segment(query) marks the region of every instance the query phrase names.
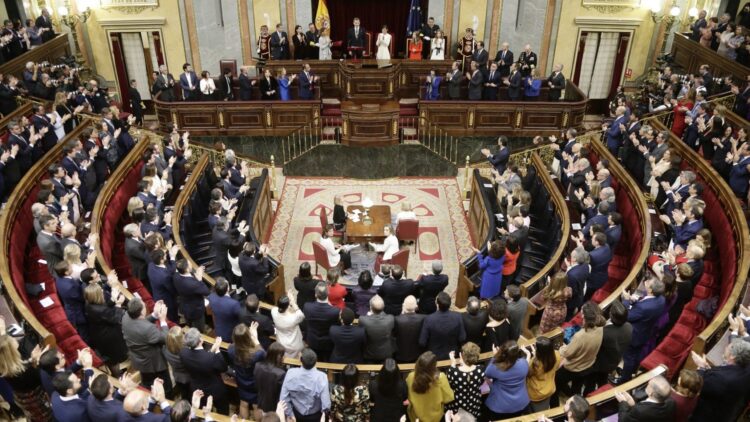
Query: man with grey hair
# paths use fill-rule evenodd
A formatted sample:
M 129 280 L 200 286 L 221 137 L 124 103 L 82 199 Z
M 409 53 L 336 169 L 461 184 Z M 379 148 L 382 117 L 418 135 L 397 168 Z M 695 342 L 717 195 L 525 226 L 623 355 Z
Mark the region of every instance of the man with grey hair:
M 153 85 L 153 90 L 160 95 L 159 99 L 166 102 L 173 102 L 175 99 L 174 92 L 175 80 L 172 74 L 168 72 L 166 65 L 161 65 L 159 68 L 159 73 Z
M 737 421 L 750 399 L 750 385 L 747 381 L 750 377 L 750 343 L 740 339 L 733 339 L 725 348 L 723 365 L 711 367 L 708 363 L 705 355 L 701 356 L 692 351 L 692 358 L 696 365 L 699 373 L 703 379 L 703 386 L 699 396 L 698 402 L 691 420 L 700 421 Z
M 391 358 L 394 352 L 394 341 L 392 335 L 395 323 L 394 316 L 384 312 L 385 303 L 379 295 L 375 295 L 370 300 L 370 314 L 360 317 L 358 324 L 364 328 L 366 337 L 364 353 L 365 360 L 372 363 L 382 363 L 386 358 Z
M 399 362 L 415 362 L 423 350 L 415 340 L 420 334 L 425 315 L 416 313 L 417 309 L 417 301 L 414 296 L 410 295 L 405 298 L 401 315 L 395 316 L 395 322 L 394 331 L 396 352 L 394 358 Z
M 664 310 L 665 300 L 663 296 L 665 289 L 664 283 L 656 277 L 651 277 L 645 281 L 647 295 L 641 298 L 624 290 L 622 294 L 623 304 L 628 310 L 628 321 L 632 326 L 632 335 L 630 344 L 623 357 L 624 363 L 622 377 L 623 382 L 630 380 L 644 356 L 642 352 L 644 346 L 649 339 L 655 335 L 655 327 Z
M 200 330 L 191 327 L 183 336 L 184 348 L 178 353 L 185 369 L 190 376 L 190 387 L 192 391 L 202 390 L 206 398 L 212 396 L 216 408 L 219 413 L 228 413 L 229 405 L 226 388 L 221 375 L 229 369 L 221 353 L 221 337 L 216 337 L 210 350 L 204 350 Z M 254 328 L 250 328 L 251 336 L 257 338 Z
M 136 297 L 130 300 L 127 307 L 127 312 L 123 317 L 121 322 L 123 337 L 127 346 L 132 369 L 140 372 L 142 385 L 150 387 L 156 378 L 164 379 L 164 385 L 168 395 L 171 390 L 171 379 L 163 350 L 168 332 L 167 318 L 168 308 L 162 301 L 157 301 L 152 312 L 148 317 L 146 307 L 142 300 Z M 158 321 L 158 325 L 154 323 Z
M 632 396 L 627 392 L 619 392 L 615 396 L 619 403 L 619 409 L 618 416 L 620 422 L 669 421 L 673 419 L 675 410 L 675 402 L 670 398 L 671 390 L 669 382 L 662 376 L 656 376 L 649 381 L 645 390 L 648 397 L 644 400 L 636 404 Z
M 317 354 L 318 358 L 323 361 L 327 361 L 333 348 L 333 343 L 330 337 L 330 328 L 338 323 L 339 315 L 339 310 L 328 303 L 328 290 L 325 282 L 320 281 L 315 288 L 315 295 L 316 301 L 307 303 L 304 306 L 303 311 L 307 325 L 307 330 L 305 340 L 310 348 Z
M 134 223 L 130 223 L 125 226 L 123 230 L 125 237 L 125 253 L 130 264 L 132 275 L 145 283 L 148 283 L 148 277 L 147 270 L 148 260 L 146 247 L 143 240 L 139 225 Z
M 665 181 L 661 182 L 661 186 L 665 193 L 667 199 L 660 206 L 663 215 L 670 215 L 673 210 L 681 207 L 682 201 L 689 196 L 690 185 L 694 183 L 696 176 L 694 172 L 687 170 L 680 171 L 679 179 L 672 185 Z
M 607 148 L 616 157 L 618 156 L 618 152 L 622 144 L 622 136 L 621 125 L 627 124 L 626 108 L 623 106 L 618 106 L 615 111 L 615 119 L 611 125 L 603 125 L 601 130 L 605 131 Z
M 590 266 L 588 265 L 589 257 L 588 253 L 584 248 L 579 246 L 571 254 L 567 268 L 567 273 L 568 285 L 572 290 L 572 294 L 570 298 L 567 302 L 567 314 L 566 319 L 572 317 L 583 304 L 584 288 L 590 276 Z
M 429 314 L 435 312 L 436 308 L 435 300 L 436 296 L 448 286 L 448 275 L 442 274 L 443 268 L 442 260 L 434 260 L 431 264 L 431 270 L 429 273 L 426 267 L 424 273 L 418 277 L 415 284 L 416 294 L 419 300 L 419 313 L 424 314 Z

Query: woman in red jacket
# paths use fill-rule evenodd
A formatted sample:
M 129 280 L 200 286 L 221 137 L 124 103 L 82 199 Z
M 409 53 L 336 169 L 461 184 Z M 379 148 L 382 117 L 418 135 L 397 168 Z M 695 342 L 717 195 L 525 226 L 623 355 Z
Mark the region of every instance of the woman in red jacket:
M 338 269 L 332 268 L 327 272 L 328 295 L 329 303 L 334 307 L 341 309 L 345 308 L 345 303 L 344 299 L 347 295 L 347 291 L 345 287 L 337 282 L 340 275 Z

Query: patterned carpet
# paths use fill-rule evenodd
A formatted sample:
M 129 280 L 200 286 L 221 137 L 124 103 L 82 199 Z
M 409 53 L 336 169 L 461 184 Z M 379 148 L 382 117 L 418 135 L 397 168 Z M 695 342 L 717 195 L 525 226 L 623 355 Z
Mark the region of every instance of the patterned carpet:
M 320 209 L 325 208 L 330 220 L 332 213 L 334 195 L 341 194 L 345 206 L 359 204 L 367 196 L 377 205 L 389 205 L 394 216 L 401 209 L 402 202 L 409 201 L 420 221 L 418 248 L 416 255 L 412 245 L 407 273 L 409 278 L 416 278 L 432 260 L 439 259 L 443 261 L 445 274 L 450 278 L 449 292 L 454 289 L 458 273 L 458 263 L 472 255 L 470 235 L 463 208 L 460 189 L 455 178 L 398 178 L 379 180 L 357 180 L 337 178 L 308 178 L 286 177 L 269 240 L 270 255 L 280 259 L 285 268 L 287 287 L 291 287 L 299 266 L 304 260 L 314 265 L 312 241 L 320 239 Z M 364 268 L 372 269 L 375 254 L 355 247 L 352 251 L 353 268 L 347 281 L 355 283 L 357 273 Z

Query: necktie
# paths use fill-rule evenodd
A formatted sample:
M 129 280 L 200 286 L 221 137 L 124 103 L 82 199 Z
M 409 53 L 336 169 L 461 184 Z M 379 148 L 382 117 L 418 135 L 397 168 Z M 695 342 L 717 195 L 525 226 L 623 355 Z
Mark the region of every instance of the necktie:
M 490 80 L 492 80 L 494 76 L 494 71 L 490 73 Z

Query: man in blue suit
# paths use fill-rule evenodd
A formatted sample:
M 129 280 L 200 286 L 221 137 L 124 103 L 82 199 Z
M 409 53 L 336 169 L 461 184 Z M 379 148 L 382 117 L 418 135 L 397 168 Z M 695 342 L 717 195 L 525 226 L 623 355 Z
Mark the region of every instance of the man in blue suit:
M 674 235 L 672 239 L 674 246 L 681 246 L 683 250 L 687 248 L 688 242 L 696 237 L 697 233 L 703 228 L 702 214 L 701 209 L 695 205 L 689 208 L 684 212 L 678 209 L 674 210 L 672 214 L 674 221 L 672 227 L 674 231 Z
M 99 374 L 92 380 L 90 390 L 91 394 L 87 400 L 87 412 L 90 420 L 97 422 L 118 422 L 124 415 L 121 391 L 116 392 L 114 386 L 110 385 L 107 374 Z M 137 387 L 137 383 L 130 378 L 131 376 L 126 374 L 122 380 L 128 379 L 129 387 Z
M 498 150 L 495 154 L 491 154 L 490 150 L 487 148 L 483 148 L 480 152 L 485 156 L 501 176 L 506 169 L 509 160 L 510 152 L 507 146 L 508 140 L 506 136 L 500 136 L 498 139 Z
M 200 267 L 192 274 L 188 262 L 184 259 L 180 259 L 176 265 L 177 272 L 173 277 L 174 286 L 180 299 L 180 305 L 181 311 L 189 326 L 195 328 L 204 333 L 205 325 L 205 297 L 210 294 L 210 290 L 203 281 L 204 268 Z
M 87 404 L 89 379 L 93 376 L 93 358 L 89 350 L 85 350 L 80 356 L 84 376 L 82 380 L 74 373 L 67 371 L 57 373 L 52 380 L 54 391 L 51 398 L 52 410 L 54 416 L 57 422 L 83 422 L 90 421 L 87 411 Z
M 141 389 L 136 389 L 128 393 L 123 402 L 123 414 L 119 422 L 170 422 L 171 408 L 166 398 L 162 380 L 157 378 L 152 385 L 151 395 Z M 152 400 L 160 406 L 161 410 L 160 414 L 150 412 L 149 408 Z
M 434 353 L 438 359 L 447 359 L 450 351 L 456 350 L 464 343 L 466 336 L 465 329 L 461 315 L 450 310 L 451 302 L 450 296 L 445 292 L 440 292 L 437 296 L 436 301 L 438 310 L 434 313 L 426 317 L 423 323 L 419 339 L 419 345 L 424 348 Z
M 570 262 L 567 271 L 568 286 L 572 288 L 572 295 L 567 302 L 567 312 L 566 319 L 572 317 L 583 304 L 584 288 L 590 276 L 590 268 L 588 264 L 589 258 L 588 252 L 582 247 L 578 247 L 571 253 Z
M 319 78 L 318 76 L 312 74 L 309 63 L 304 63 L 302 69 L 298 76 L 298 99 L 303 100 L 312 100 L 314 97 L 314 85 L 318 82 Z
M 229 284 L 225 278 L 217 276 L 214 288 L 214 292 L 209 295 L 208 300 L 213 315 L 214 327 L 216 335 L 222 337 L 223 341 L 231 342 L 233 329 L 239 322 L 239 318 L 241 311 L 241 307 L 239 302 L 228 295 Z
M 621 225 L 622 221 L 622 214 L 615 212 L 610 212 L 608 215 L 607 226 L 605 230 L 605 234 L 607 238 L 607 242 L 613 253 L 622 236 L 622 229 Z
M 692 358 L 696 365 L 699 373 L 703 379 L 703 386 L 699 396 L 698 402 L 690 421 L 738 421 L 750 397 L 750 385 L 747 381 L 750 376 L 750 343 L 740 339 L 734 339 L 726 347 L 723 355 L 725 360 L 724 364 L 712 367 L 707 363 L 705 356 L 700 356 L 692 351 Z
M 183 99 L 186 101 L 197 100 L 197 95 L 199 83 L 199 79 L 194 71 L 190 63 L 185 63 L 183 66 L 183 72 L 179 78 L 181 89 L 182 87 Z
M 655 326 L 664 311 L 665 300 L 663 296 L 665 287 L 662 281 L 655 277 L 647 280 L 645 284 L 647 295 L 639 300 L 628 292 L 622 294 L 623 303 L 628 309 L 628 321 L 632 326 L 632 337 L 631 342 L 623 357 L 624 364 L 622 376 L 622 382 L 630 380 L 644 356 L 642 351 L 644 346 L 653 335 Z
M 84 309 L 85 305 L 83 294 L 83 288 L 79 280 L 72 278 L 70 264 L 65 261 L 61 261 L 54 265 L 56 273 L 55 282 L 59 298 L 62 302 L 67 317 L 70 322 L 76 329 L 81 336 L 86 342 L 88 339 L 88 334 L 86 318 Z
M 604 285 L 608 279 L 608 267 L 612 257 L 612 253 L 607 241 L 607 236 L 603 233 L 596 233 L 592 238 L 592 244 L 595 248 L 589 252 L 591 272 L 587 284 L 586 292 L 584 296 L 584 302 L 590 299 L 596 291 Z
M 282 30 L 282 26 L 280 23 L 276 25 L 276 30 L 271 35 L 270 40 L 271 60 L 285 60 L 289 58 L 289 39 L 286 32 Z
M 663 214 L 670 215 L 675 208 L 680 208 L 682 203 L 689 195 L 689 189 L 691 184 L 694 183 L 696 176 L 694 172 L 688 170 L 680 171 L 679 184 L 675 187 L 664 180 L 661 184 L 667 198 L 665 202 L 659 205 Z
M 728 182 L 732 190 L 738 198 L 743 199 L 747 197 L 748 189 L 748 185 L 750 181 L 750 148 L 748 143 L 743 143 L 737 152 L 737 157 L 733 157 L 735 160 L 730 171 Z
M 149 281 L 154 301 L 162 301 L 168 306 L 168 319 L 171 321 L 179 321 L 176 298 L 177 292 L 174 286 L 173 277 L 175 273 L 175 268 L 173 261 L 176 256 L 177 246 L 173 246 L 173 251 L 169 251 L 171 260 L 167 260 L 166 253 L 160 249 L 155 250 L 150 254 L 151 260 L 148 264 L 147 271 Z
M 626 110 L 625 106 L 618 106 L 615 112 L 616 117 L 612 124 L 608 126 L 606 124 L 601 127 L 605 131 L 607 147 L 612 154 L 617 158 L 619 149 L 622 145 L 622 134 L 621 125 L 624 126 L 627 121 L 625 114 Z
M 582 230 L 585 238 L 589 239 L 591 236 L 590 232 L 592 225 L 597 224 L 603 227 L 608 227 L 609 202 L 605 201 L 600 201 L 596 209 L 596 214 L 588 218 L 586 223 Z M 588 214 L 589 210 L 593 212 L 593 207 L 590 207 L 587 211 Z
M 322 361 L 327 361 L 333 348 L 333 344 L 330 337 L 330 328 L 338 323 L 339 315 L 339 310 L 329 304 L 327 287 L 324 282 L 319 282 L 315 288 L 315 295 L 316 301 L 305 304 L 303 311 L 307 325 L 306 342 Z

